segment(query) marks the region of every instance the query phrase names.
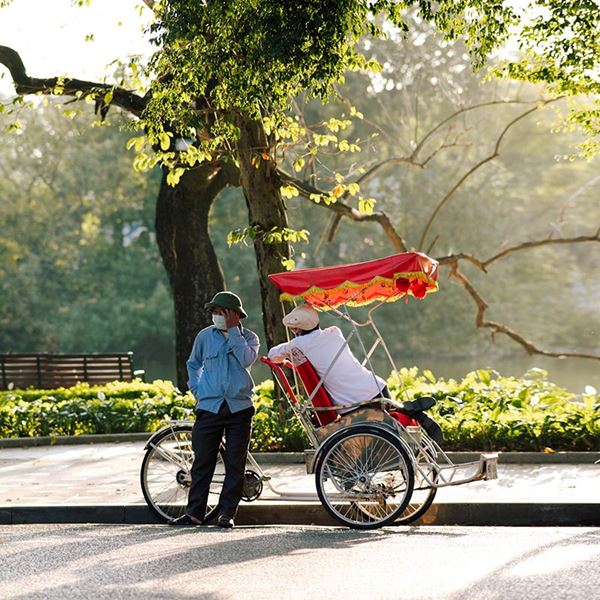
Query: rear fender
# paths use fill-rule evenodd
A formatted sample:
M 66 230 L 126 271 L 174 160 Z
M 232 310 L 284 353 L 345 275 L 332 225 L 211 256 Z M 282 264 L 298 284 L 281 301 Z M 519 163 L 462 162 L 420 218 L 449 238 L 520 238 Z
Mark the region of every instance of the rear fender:
M 145 443 L 144 450 L 145 450 L 158 438 L 166 431 L 175 431 L 183 425 L 191 426 L 191 423 L 183 421 L 174 421 L 168 423 L 153 433 Z

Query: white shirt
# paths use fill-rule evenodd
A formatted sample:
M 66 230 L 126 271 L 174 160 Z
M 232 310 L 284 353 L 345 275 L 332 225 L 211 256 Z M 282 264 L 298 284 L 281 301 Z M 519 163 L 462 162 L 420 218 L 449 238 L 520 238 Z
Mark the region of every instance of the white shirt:
M 379 395 L 386 382 L 361 365 L 346 344 L 325 379 L 323 384 L 335 405 L 345 406 L 369 400 Z M 293 349 L 299 349 L 313 366 L 320 378 L 326 373 L 341 346 L 345 344 L 345 338 L 338 327 L 334 326 L 324 329 L 318 329 L 307 334 L 298 336 L 291 341 L 273 347 L 268 354 L 268 358 L 275 362 L 281 362 L 292 355 Z

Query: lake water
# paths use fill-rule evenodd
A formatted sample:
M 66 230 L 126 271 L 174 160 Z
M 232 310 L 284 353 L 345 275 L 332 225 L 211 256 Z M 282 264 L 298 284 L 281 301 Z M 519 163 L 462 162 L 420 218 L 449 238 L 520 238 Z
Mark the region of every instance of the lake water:
M 585 386 L 592 386 L 600 392 L 600 361 L 581 359 L 557 359 L 541 356 L 528 356 L 497 357 L 487 357 L 483 356 L 460 358 L 429 358 L 425 357 L 410 359 L 399 365 L 408 367 L 417 366 L 421 371 L 429 369 L 438 377 L 461 379 L 469 372 L 481 368 L 493 368 L 504 376 L 520 376 L 533 367 L 548 370 L 548 379 L 574 393 L 583 393 Z M 136 368 L 145 368 L 147 382 L 156 379 L 175 379 L 175 370 L 173 365 L 149 361 Z M 252 369 L 253 379 L 258 382 L 271 377 L 269 369 L 260 363 Z M 374 364 L 375 371 L 386 377 L 390 370 L 386 363 L 379 360 Z

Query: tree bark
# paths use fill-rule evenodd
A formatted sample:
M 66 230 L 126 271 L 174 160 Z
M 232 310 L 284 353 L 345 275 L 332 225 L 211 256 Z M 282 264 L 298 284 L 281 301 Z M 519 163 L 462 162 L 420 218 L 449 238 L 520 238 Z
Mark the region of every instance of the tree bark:
M 168 276 L 174 301 L 176 344 L 176 363 L 177 385 L 181 391 L 187 390 L 187 375 L 186 362 L 189 356 L 195 336 L 202 329 L 210 324 L 210 316 L 203 307 L 214 294 L 225 289 L 224 276 L 208 232 L 208 217 L 212 205 L 221 190 L 228 185 L 237 185 L 237 170 L 220 164 L 208 164 L 186 172 L 176 187 L 167 185 L 164 171 L 157 201 L 155 220 L 157 240 L 162 260 Z
M 264 236 L 274 228 L 279 231 L 287 227 L 286 210 L 280 192 L 280 182 L 275 163 L 268 157 L 269 145 L 262 123 L 243 118 L 239 119 L 240 137 L 238 144 L 238 155 L 241 183 L 248 210 L 249 227 L 255 228 L 254 247 L 256 256 L 263 312 L 263 322 L 268 348 L 286 339 L 285 329 L 282 323 L 283 313 L 277 288 L 268 280 L 267 275 L 283 271 L 282 260 L 290 257 L 289 243 L 285 241 L 269 244 Z

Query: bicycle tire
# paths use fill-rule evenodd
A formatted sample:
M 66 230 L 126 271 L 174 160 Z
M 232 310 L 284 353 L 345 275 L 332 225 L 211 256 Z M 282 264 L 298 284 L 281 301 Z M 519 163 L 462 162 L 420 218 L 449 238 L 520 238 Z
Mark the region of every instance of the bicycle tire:
M 191 478 L 190 472 L 194 457 L 191 445 L 192 424 L 188 425 L 177 425 L 165 430 L 154 438 L 146 450 L 140 469 L 140 481 L 143 495 L 151 511 L 160 521 L 168 522 L 184 514 L 186 509 Z M 219 509 L 217 501 L 223 484 L 224 468 L 222 450 L 220 450 L 210 491 L 204 523 L 216 517 Z

